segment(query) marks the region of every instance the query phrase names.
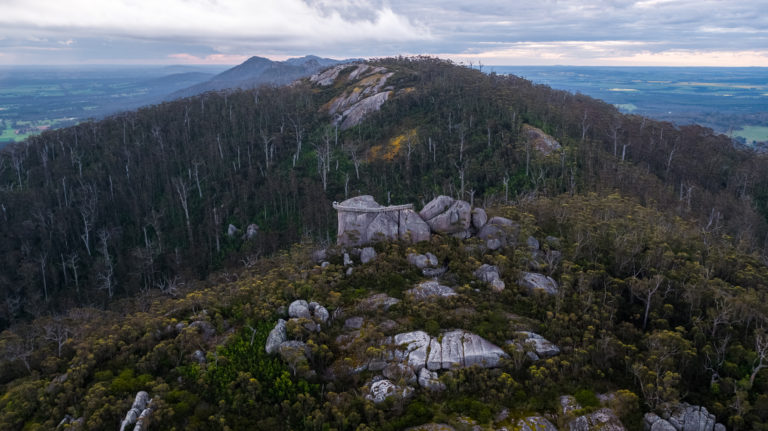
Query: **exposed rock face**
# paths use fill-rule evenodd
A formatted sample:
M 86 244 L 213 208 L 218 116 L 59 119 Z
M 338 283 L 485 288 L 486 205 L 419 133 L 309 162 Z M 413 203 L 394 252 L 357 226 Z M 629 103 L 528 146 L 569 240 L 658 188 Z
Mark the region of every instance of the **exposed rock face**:
M 430 339 L 427 359 L 426 366 L 429 370 L 438 370 L 442 368 L 442 344 L 435 338 Z
M 415 427 L 407 428 L 406 431 L 454 431 L 456 429 L 446 424 L 436 423 L 426 423 L 428 424 L 423 424 Z
M 365 236 L 368 227 L 378 213 L 352 212 L 340 212 L 338 214 L 338 243 L 343 245 L 352 246 L 366 243 L 369 240 Z M 371 195 L 363 195 L 344 200 L 340 205 L 347 207 L 366 209 L 375 209 L 383 207 L 377 203 Z
M 540 249 L 540 244 L 538 240 L 534 237 L 533 236 L 529 236 L 526 241 L 526 243 L 529 249 L 533 251 L 536 251 Z
M 309 302 L 308 307 L 314 320 L 319 323 L 326 323 L 330 317 L 330 313 L 328 311 L 325 307 L 316 302 Z
M 384 91 L 363 99 L 346 109 L 341 116 L 343 119 L 340 127 L 343 131 L 360 123 L 368 114 L 378 111 L 381 107 L 388 99 L 392 94 L 392 91 Z
M 414 211 L 410 209 L 400 211 L 399 216 L 399 229 L 398 234 L 400 239 L 408 241 L 412 243 L 429 240 L 431 235 L 431 231 L 428 224 Z
M 474 365 L 478 365 L 482 367 L 490 368 L 498 366 L 501 359 L 508 356 L 503 350 L 477 335 L 461 330 L 458 330 L 444 333 L 441 344 L 442 360 L 442 368 L 447 369 L 458 367 L 468 367 Z
M 560 354 L 560 349 L 554 344 L 540 335 L 532 332 L 524 331 L 518 332 L 525 337 L 522 341 L 526 344 L 531 344 L 535 353 L 535 357 L 532 357 L 533 360 L 550 357 Z M 513 341 L 510 343 L 518 344 L 517 342 Z
M 519 282 L 521 286 L 526 288 L 530 291 L 541 290 L 548 294 L 557 294 L 559 287 L 556 281 L 550 277 L 539 273 L 523 272 L 522 277 Z
M 464 366 L 468 367 L 474 365 L 479 365 L 483 367 L 497 367 L 501 359 L 508 356 L 503 350 L 477 335 L 468 333 L 465 333 L 462 340 L 464 353 Z
M 725 428 L 722 424 L 718 424 L 714 415 L 708 412 L 705 407 L 683 403 L 676 406 L 664 419 L 650 412 L 644 416 L 644 427 L 646 431 L 718 431 Z
M 440 195 L 425 205 L 423 209 L 419 213 L 419 214 L 423 220 L 429 220 L 444 212 L 454 203 L 454 199 L 448 196 Z
M 267 339 L 265 349 L 268 354 L 272 354 L 275 353 L 280 345 L 287 340 L 286 321 L 282 319 L 279 319 L 276 325 L 270 332 Z
M 647 413 L 644 417 L 644 431 L 678 431 L 672 424 L 658 416 L 654 413 Z
M 484 282 L 490 284 L 494 291 L 499 292 L 505 289 L 505 283 L 501 279 L 498 267 L 486 264 L 484 264 L 474 272 L 475 277 Z
M 522 132 L 531 146 L 537 151 L 544 155 L 548 155 L 553 152 L 559 150 L 561 147 L 558 141 L 557 141 L 551 136 L 542 131 L 542 130 L 524 123 L 522 128 Z
M 380 110 L 381 105 L 392 95 L 391 88 L 384 88 L 387 80 L 393 74 L 382 67 L 371 67 L 365 64 L 360 64 L 346 76 L 347 81 L 356 84 L 331 101 L 327 106 L 328 113 L 335 117 L 335 123 L 340 125 L 342 130 L 359 124 L 367 114 Z M 341 65 L 312 76 L 309 81 L 321 86 L 331 85 L 339 79 L 339 74 L 349 66 Z
M 415 287 L 406 291 L 414 300 L 426 300 L 433 299 L 437 297 L 448 297 L 456 295 L 455 291 L 451 288 L 440 284 L 436 281 L 427 281 L 421 283 Z
M 446 388 L 445 384 L 439 381 L 438 375 L 436 372 L 430 371 L 426 368 L 422 368 L 419 372 L 418 378 L 418 382 L 421 387 L 434 391 L 438 391 L 445 390 Z
M 341 71 L 350 66 L 346 64 L 344 65 L 339 65 L 325 70 L 317 74 L 313 75 L 309 78 L 310 82 L 314 83 L 321 86 L 328 86 L 332 84 L 336 79 Z
M 233 224 L 229 224 L 228 227 L 227 231 L 227 235 L 230 237 L 234 237 L 239 231 L 239 229 L 235 226 Z
M 407 362 L 413 369 L 417 371 L 424 367 L 426 362 L 429 344 L 430 340 L 430 336 L 425 332 L 421 331 L 413 331 L 413 332 L 397 334 L 394 338 L 394 343 L 397 349 L 395 352 L 395 358 L 403 360 L 407 360 Z
M 391 396 L 406 398 L 413 392 L 413 389 L 409 387 L 401 388 L 389 380 L 385 379 L 379 380 L 371 383 L 369 393 L 366 398 L 378 404 L 382 402 Z
M 309 304 L 304 300 L 294 300 L 289 306 L 288 313 L 290 318 L 301 318 L 312 319 L 311 313 L 309 308 Z
M 147 408 L 151 401 L 148 393 L 144 391 L 139 391 L 136 395 L 130 410 L 127 413 L 120 426 L 120 431 L 123 431 L 138 421 L 140 417 L 144 416 L 146 418 L 141 423 L 145 422 L 147 417 L 151 414 L 151 408 Z M 139 428 L 139 423 L 135 426 L 141 431 L 145 427 Z M 147 412 L 145 416 L 145 411 Z
M 508 356 L 503 350 L 477 335 L 463 330 L 455 330 L 442 334 L 442 342 L 422 331 L 416 331 L 394 335 L 392 343 L 395 347 L 392 358 L 400 363 L 405 363 L 418 373 L 423 367 L 433 371 L 444 369 L 462 368 L 477 365 L 488 368 L 497 367 L 501 359 Z
M 568 426 L 571 431 L 590 431 L 594 430 L 609 431 L 626 431 L 626 429 L 618 418 L 613 410 L 606 408 L 602 408 L 587 415 L 580 416 L 568 423 Z
M 558 431 L 557 429 L 550 421 L 543 417 L 539 416 L 532 416 L 522 419 L 518 420 L 517 425 L 520 431 Z
M 153 410 L 151 400 L 144 409 L 139 416 L 135 425 L 133 431 L 147 431 L 150 420 L 151 415 Z
M 384 241 L 398 238 L 398 230 L 399 226 L 395 216 L 394 215 L 382 212 L 377 214 L 368 226 L 365 235 L 369 242 L 374 241 Z
M 486 213 L 484 209 L 480 208 L 474 208 L 472 211 L 472 225 L 475 229 L 479 231 L 487 222 L 488 218 Z
M 363 317 L 351 317 L 345 320 L 344 328 L 347 329 L 359 329 L 363 326 L 364 321 Z
M 376 254 L 375 250 L 371 247 L 366 247 L 362 249 L 360 257 L 362 263 L 365 264 L 375 260 L 376 256 Z
M 373 200 L 372 196 L 364 195 L 351 198 L 340 203 L 340 207 L 362 210 L 362 212 L 353 210 L 338 210 L 338 237 L 337 242 L 342 245 L 353 246 L 367 244 L 374 241 L 403 239 L 416 243 L 430 238 L 430 227 L 412 210 L 406 209 L 387 211 L 375 211 L 385 208 Z M 365 210 L 373 210 L 366 213 Z
M 407 259 L 409 263 L 419 268 L 420 269 L 424 269 L 428 267 L 434 267 L 438 265 L 437 257 L 433 254 L 429 252 L 425 254 L 420 254 L 412 253 L 408 254 Z
M 453 199 L 447 196 L 439 196 L 426 205 L 419 214 L 434 232 L 448 234 L 462 233 L 469 229 L 471 222 L 471 208 L 468 202 Z
M 382 373 L 386 378 L 395 381 L 399 381 L 403 380 L 410 385 L 417 383 L 417 378 L 413 368 L 407 365 L 399 363 L 390 363 L 383 368 Z
M 507 245 L 511 241 L 513 242 L 519 230 L 519 226 L 511 220 L 501 217 L 493 217 L 479 230 L 477 237 L 486 241 L 486 247 L 491 250 L 496 250 Z
M 246 230 L 245 239 L 250 240 L 256 237 L 258 233 L 259 229 L 258 225 L 254 224 L 249 224 Z
M 583 408 L 576 400 L 574 396 L 568 395 L 564 395 L 559 398 L 559 403 L 561 407 L 560 410 L 561 414 L 567 415 L 574 411 Z
M 400 300 L 395 298 L 389 297 L 387 294 L 381 293 L 379 294 L 375 294 L 363 300 L 358 304 L 357 308 L 362 311 L 372 311 L 378 309 L 388 310 L 392 306 L 400 302 Z

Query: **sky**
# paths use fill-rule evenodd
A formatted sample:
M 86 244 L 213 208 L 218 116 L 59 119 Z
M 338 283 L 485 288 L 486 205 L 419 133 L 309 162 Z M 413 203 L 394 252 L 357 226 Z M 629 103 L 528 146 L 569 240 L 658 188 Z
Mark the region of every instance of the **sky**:
M 697 66 L 768 66 L 768 0 L 605 0 L 587 1 L 565 0 L 193 0 L 0 0 L 0 65 L 167 64 L 238 64 L 255 55 L 278 60 L 310 54 L 340 59 L 400 55 L 432 55 L 465 63 L 492 65 Z

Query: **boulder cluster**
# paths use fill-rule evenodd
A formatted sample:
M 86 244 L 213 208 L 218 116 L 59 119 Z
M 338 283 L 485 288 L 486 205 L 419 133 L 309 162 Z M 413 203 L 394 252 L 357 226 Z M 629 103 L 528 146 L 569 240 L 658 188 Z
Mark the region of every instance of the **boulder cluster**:
M 440 377 L 457 369 L 475 366 L 487 368 L 497 367 L 514 352 L 523 352 L 528 360 L 534 361 L 560 354 L 560 348 L 534 332 L 519 331 L 513 340 L 507 340 L 504 349 L 469 331 L 457 328 L 444 330 L 435 337 L 422 330 L 397 333 L 398 323 L 386 317 L 389 309 L 402 301 L 385 293 L 372 293 L 345 310 L 337 309 L 333 313 L 336 320 L 341 319 L 347 310 L 360 315 L 345 318 L 342 333 L 335 338 L 336 347 L 345 352 L 344 359 L 325 370 L 328 379 L 365 372 L 373 372 L 373 377 L 361 388 L 367 399 L 379 404 L 390 397 L 407 398 L 417 390 L 440 391 L 446 388 Z M 327 261 L 332 253 L 343 262 L 342 271 L 351 276 L 357 262 L 367 264 L 377 259 L 376 252 L 369 244 L 377 241 L 402 240 L 414 243 L 429 240 L 432 234 L 452 235 L 461 239 L 475 237 L 481 240 L 480 250 L 484 252 L 516 245 L 520 228 L 514 221 L 501 217 L 489 217 L 483 209 L 471 207 L 470 203 L 445 196 L 438 196 L 417 213 L 409 205 L 382 207 L 369 195 L 354 197 L 334 206 L 338 212 L 338 236 L 339 250 L 327 249 L 314 251 L 311 258 L 323 268 L 336 268 Z M 289 340 L 288 333 L 291 327 L 310 333 L 330 324 L 328 310 L 316 303 L 296 299 L 287 307 L 288 321 L 280 319 L 270 333 L 265 348 L 268 353 L 280 355 L 286 363 L 295 364 L 302 359 L 307 363 L 312 354 L 303 341 Z M 439 301 L 458 296 L 458 292 L 448 285 L 455 277 L 445 276 L 450 265 L 431 252 L 417 253 L 409 252 L 406 261 L 420 270 L 428 279 L 417 283 L 403 292 L 405 301 Z M 542 291 L 551 294 L 558 293 L 557 283 L 548 275 L 523 271 L 519 283 L 531 292 Z M 473 272 L 475 278 L 497 293 L 506 288 L 499 265 L 483 264 Z M 538 240 L 532 237 L 526 241 L 531 251 L 531 269 L 536 270 L 535 263 L 546 259 Z M 523 429 L 534 427 L 547 429 L 547 418 L 532 416 L 521 420 L 517 426 Z
M 366 397 L 376 403 L 384 401 L 387 397 L 394 396 L 402 398 L 410 396 L 413 391 L 411 386 L 416 384 L 425 389 L 435 391 L 445 390 L 445 386 L 439 379 L 438 371 L 467 367 L 475 365 L 488 368 L 498 366 L 502 358 L 509 357 L 503 350 L 478 335 L 462 330 L 454 330 L 443 333 L 440 337 L 431 337 L 424 331 L 415 331 L 399 334 L 385 340 L 384 344 L 391 347 L 383 353 L 383 357 L 370 359 L 360 370 L 381 371 L 382 375 L 374 377 L 368 385 L 368 393 Z M 394 383 L 402 381 L 405 385 Z
M 705 407 L 682 403 L 675 406 L 669 411 L 665 412 L 662 417 L 654 413 L 647 413 L 644 417 L 644 427 L 645 431 L 686 431 L 690 430 L 703 431 L 725 431 L 726 427 L 722 424 L 716 422 L 715 416 L 707 411 Z
M 323 325 L 327 323 L 330 318 L 330 314 L 325 307 L 315 302 L 308 302 L 305 300 L 296 300 L 291 303 L 288 308 L 289 321 L 280 318 L 275 326 L 268 335 L 265 347 L 266 352 L 270 354 L 277 353 L 287 362 L 292 362 L 301 361 L 302 358 L 306 359 L 309 355 L 309 351 L 305 343 L 301 341 L 288 339 L 287 322 L 294 322 L 309 331 L 320 331 Z
M 141 431 L 146 430 L 153 410 L 153 403 L 147 392 L 143 391 L 139 391 L 136 395 L 133 403 L 120 425 L 120 431 L 129 430 L 133 424 L 133 431 Z
M 385 207 L 377 203 L 372 196 L 363 195 L 348 199 L 335 205 L 338 212 L 338 244 L 352 247 L 377 241 L 396 240 L 405 240 L 414 243 L 429 239 L 432 233 L 454 235 L 461 238 L 476 236 L 484 240 L 488 249 L 495 250 L 514 242 L 520 227 L 511 220 L 501 217 L 494 217 L 490 219 L 482 208 L 472 208 L 468 202 L 441 195 L 431 201 L 418 213 L 409 208 L 397 207 Z

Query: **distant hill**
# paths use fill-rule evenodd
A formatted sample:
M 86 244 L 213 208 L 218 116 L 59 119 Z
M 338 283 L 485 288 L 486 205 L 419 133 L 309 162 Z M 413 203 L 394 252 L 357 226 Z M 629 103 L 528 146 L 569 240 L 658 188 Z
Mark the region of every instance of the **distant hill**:
M 209 91 L 216 91 L 228 89 L 249 89 L 265 84 L 282 85 L 287 84 L 297 79 L 308 76 L 322 69 L 348 60 L 336 60 L 310 55 L 298 58 L 293 58 L 283 61 L 273 61 L 266 58 L 255 56 L 250 58 L 243 63 L 219 74 L 206 81 L 172 93 L 164 99 L 173 100 L 178 98 L 192 96 Z

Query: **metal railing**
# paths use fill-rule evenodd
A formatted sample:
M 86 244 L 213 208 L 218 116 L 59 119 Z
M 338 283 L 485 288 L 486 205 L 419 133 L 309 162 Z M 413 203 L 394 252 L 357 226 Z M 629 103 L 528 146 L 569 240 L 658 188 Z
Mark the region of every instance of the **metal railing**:
M 345 212 L 372 213 L 391 212 L 403 210 L 408 209 L 413 209 L 413 204 L 408 204 L 391 206 L 376 208 L 365 208 L 357 207 L 343 206 L 334 201 L 332 205 L 335 210 Z

